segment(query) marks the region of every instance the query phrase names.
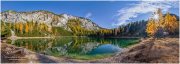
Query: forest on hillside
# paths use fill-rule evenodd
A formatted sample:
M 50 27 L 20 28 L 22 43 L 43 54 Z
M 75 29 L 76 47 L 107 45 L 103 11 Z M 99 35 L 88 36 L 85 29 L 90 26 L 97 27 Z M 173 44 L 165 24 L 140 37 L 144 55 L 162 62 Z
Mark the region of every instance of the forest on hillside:
M 157 16 L 155 17 L 150 17 L 146 22 L 145 20 L 133 22 L 130 23 L 125 25 L 119 26 L 119 28 L 114 29 L 114 32 L 115 36 L 127 36 L 142 37 L 164 37 L 169 36 L 174 37 L 178 37 L 179 33 L 179 16 L 172 14 L 171 14 L 168 12 L 165 14 L 162 13 L 161 9 L 158 9 L 157 11 L 152 14 L 152 16 Z
M 2 21 L 1 22 L 1 36 L 4 37 L 8 37 L 12 35 L 11 32 L 13 31 L 17 37 L 18 36 L 25 37 L 25 36 L 29 37 L 40 36 L 96 36 L 101 35 L 108 34 L 112 33 L 111 30 L 107 29 L 102 29 L 94 31 L 85 29 L 79 25 L 81 24 L 79 19 L 71 19 L 69 20 L 68 21 L 67 26 L 70 27 L 71 31 L 68 31 L 60 27 L 53 27 L 51 26 L 53 25 L 49 26 L 45 23 L 43 22 L 39 23 L 34 21 L 28 21 L 24 23 L 22 22 L 13 23 L 9 23 Z
M 102 28 L 98 30 L 88 30 L 80 26 L 82 24 L 79 19 L 72 19 L 68 20 L 67 26 L 69 27 L 71 31 L 68 31 L 60 27 L 53 27 L 51 24 L 50 26 L 43 22 L 32 21 L 22 22 L 14 22 L 16 23 L 9 22 L 5 22 L 1 20 L 1 37 L 8 37 L 12 35 L 12 31 L 14 32 L 16 36 L 25 37 L 44 36 L 83 36 L 100 37 L 149 37 L 156 37 L 173 36 L 177 36 L 179 33 L 179 20 L 178 16 L 177 16 L 173 14 L 168 13 L 164 14 L 161 12 L 161 9 L 158 9 L 158 11 L 154 12 L 153 16 L 156 15 L 157 15 L 158 18 L 156 18 L 150 17 L 147 21 L 145 20 L 138 21 L 129 23 L 124 25 L 122 25 L 117 28 L 112 29 L 108 29 Z

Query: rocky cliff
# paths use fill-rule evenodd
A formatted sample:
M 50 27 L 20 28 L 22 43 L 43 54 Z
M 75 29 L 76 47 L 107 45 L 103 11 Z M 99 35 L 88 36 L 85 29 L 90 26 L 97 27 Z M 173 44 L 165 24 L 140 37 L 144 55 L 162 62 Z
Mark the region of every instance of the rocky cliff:
M 67 22 L 68 24 L 68 20 L 73 19 L 78 19 L 81 23 L 81 27 L 88 30 L 98 30 L 101 28 L 96 24 L 94 23 L 90 20 L 85 18 L 74 16 L 67 14 L 55 14 L 51 12 L 42 10 L 29 12 L 18 12 L 10 10 L 9 11 L 1 12 L 1 21 L 7 22 L 11 23 L 9 22 L 21 22 L 25 23 L 29 21 L 37 22 L 39 23 L 43 22 L 47 24 L 48 26 L 57 27 L 61 27 L 65 29 L 66 30 L 70 31 L 72 30 L 68 27 Z

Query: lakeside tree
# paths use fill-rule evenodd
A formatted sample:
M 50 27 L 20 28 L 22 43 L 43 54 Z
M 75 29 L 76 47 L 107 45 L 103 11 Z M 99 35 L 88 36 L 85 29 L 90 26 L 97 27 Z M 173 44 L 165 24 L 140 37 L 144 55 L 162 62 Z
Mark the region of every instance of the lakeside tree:
M 28 23 L 26 23 L 25 30 L 26 34 L 27 33 L 29 32 L 29 28 Z
M 146 32 L 148 33 L 148 36 L 154 36 L 157 30 L 157 26 L 156 22 L 152 19 L 150 19 L 147 24 Z
M 21 33 L 22 35 L 23 33 L 23 23 L 21 21 L 19 24 L 19 29 Z
M 177 20 L 175 16 L 171 16 L 169 12 L 168 12 L 165 17 L 165 20 L 163 24 L 164 25 L 164 29 L 168 32 L 170 33 L 174 33 L 175 30 L 178 29 L 178 24 Z
M 10 35 L 10 28 L 6 25 L 9 24 L 2 21 L 1 22 L 1 30 L 0 28 L 1 33 L 1 37 L 5 37 Z
M 171 15 L 169 12 L 165 14 L 165 15 L 164 17 L 161 11 L 161 9 L 158 9 L 157 12 L 156 11 L 154 15 L 159 15 L 155 18 L 152 18 L 148 21 L 146 29 L 147 34 L 150 36 L 154 36 L 158 37 L 164 35 L 162 36 L 169 34 L 174 34 L 175 32 L 176 31 L 177 31 L 179 27 L 178 28 L 179 25 L 177 20 L 175 16 Z

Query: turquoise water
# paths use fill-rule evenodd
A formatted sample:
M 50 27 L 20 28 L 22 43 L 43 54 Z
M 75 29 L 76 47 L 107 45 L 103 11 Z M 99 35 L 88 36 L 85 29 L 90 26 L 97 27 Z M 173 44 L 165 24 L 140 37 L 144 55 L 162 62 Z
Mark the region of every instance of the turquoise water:
M 7 43 L 15 45 L 19 47 L 23 47 L 36 52 L 39 53 L 54 56 L 59 57 L 63 56 L 71 58 L 85 59 L 94 58 L 100 58 L 105 57 L 109 55 L 112 55 L 118 52 L 121 52 L 123 48 L 125 48 L 131 45 L 135 44 L 139 42 L 139 40 L 135 38 L 98 38 L 80 37 L 56 37 L 58 38 L 48 39 L 19 39 L 14 41 L 10 41 Z

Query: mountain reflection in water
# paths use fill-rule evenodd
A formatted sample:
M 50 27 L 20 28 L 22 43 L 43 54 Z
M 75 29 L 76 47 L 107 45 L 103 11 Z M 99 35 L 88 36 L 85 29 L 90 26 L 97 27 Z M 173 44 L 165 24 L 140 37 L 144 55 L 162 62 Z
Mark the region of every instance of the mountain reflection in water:
M 112 54 L 117 52 L 121 52 L 122 49 L 134 44 L 138 43 L 139 39 L 135 38 L 103 38 L 97 38 L 81 37 L 56 37 L 58 38 L 50 39 L 19 39 L 14 41 L 10 41 L 7 43 L 15 45 L 19 47 L 23 47 L 36 52 L 54 56 L 62 56 L 75 55 L 95 55 L 108 54 Z

